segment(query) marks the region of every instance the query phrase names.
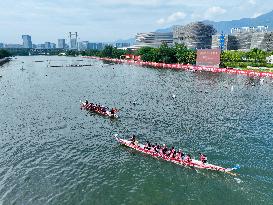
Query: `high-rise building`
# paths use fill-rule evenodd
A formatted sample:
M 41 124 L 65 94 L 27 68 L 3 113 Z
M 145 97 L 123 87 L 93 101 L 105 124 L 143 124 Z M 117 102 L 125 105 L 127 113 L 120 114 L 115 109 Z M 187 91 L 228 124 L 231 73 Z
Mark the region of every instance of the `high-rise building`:
M 87 41 L 83 41 L 78 43 L 79 47 L 79 50 L 88 50 L 89 42 Z
M 102 50 L 104 49 L 105 45 L 102 43 L 97 43 L 97 50 L 101 51 Z
M 78 40 L 77 42 L 78 38 L 78 32 L 72 33 L 73 32 L 69 32 L 70 45 L 70 49 L 78 49 Z
M 65 49 L 65 43 L 66 45 L 65 40 L 66 39 L 58 39 L 58 48 L 63 49 Z
M 78 39 L 74 38 L 70 40 L 71 47 L 69 48 L 73 49 L 77 49 L 77 40 Z
M 23 48 L 32 48 L 32 44 L 31 37 L 30 35 L 22 35 L 23 43 Z
M 119 48 L 130 47 L 130 43 L 122 42 L 118 42 L 120 43 L 116 43 L 116 48 Z
M 0 43 L 0 48 L 4 48 L 4 44 L 2 43 Z
M 56 49 L 56 44 L 54 43 L 50 43 L 50 48 L 52 49 Z
M 51 49 L 51 43 L 49 42 L 45 42 L 45 49 Z
M 97 43 L 89 43 L 88 45 L 88 49 L 95 50 L 97 50 Z
M 19 44 L 6 44 L 5 43 L 4 48 L 23 48 L 23 45 Z
M 45 49 L 45 44 L 37 44 L 37 49 Z

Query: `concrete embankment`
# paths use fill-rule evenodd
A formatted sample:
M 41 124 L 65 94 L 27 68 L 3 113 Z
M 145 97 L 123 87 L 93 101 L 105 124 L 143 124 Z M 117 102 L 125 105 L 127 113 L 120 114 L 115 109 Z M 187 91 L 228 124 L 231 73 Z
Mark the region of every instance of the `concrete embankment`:
M 4 59 L 0 59 L 0 66 L 1 66 L 7 62 L 8 62 L 12 59 L 8 58 L 2 58 Z

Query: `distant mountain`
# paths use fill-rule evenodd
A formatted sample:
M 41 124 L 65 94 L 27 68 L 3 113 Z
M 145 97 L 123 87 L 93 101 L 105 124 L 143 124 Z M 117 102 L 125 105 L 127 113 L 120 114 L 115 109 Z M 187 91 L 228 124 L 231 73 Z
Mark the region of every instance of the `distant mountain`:
M 204 21 L 204 23 L 213 25 L 215 28 L 219 33 L 223 31 L 225 33 L 230 33 L 230 32 L 232 28 L 245 27 L 268 26 L 271 31 L 273 30 L 273 11 L 270 12 L 254 18 L 244 18 L 239 20 L 225 21 L 216 22 L 210 21 Z
M 163 33 L 173 32 L 172 31 L 174 26 L 172 26 L 167 28 L 161 29 L 157 29 L 156 32 Z
M 230 33 L 230 32 L 232 28 L 245 27 L 267 26 L 268 26 L 270 31 L 272 31 L 273 29 L 273 11 L 270 12 L 254 18 L 244 18 L 239 20 L 223 21 L 217 22 L 205 20 L 204 23 L 213 25 L 216 30 L 220 33 L 223 32 L 227 34 Z M 168 32 L 172 31 L 173 26 L 168 28 L 162 29 L 158 29 L 157 32 Z

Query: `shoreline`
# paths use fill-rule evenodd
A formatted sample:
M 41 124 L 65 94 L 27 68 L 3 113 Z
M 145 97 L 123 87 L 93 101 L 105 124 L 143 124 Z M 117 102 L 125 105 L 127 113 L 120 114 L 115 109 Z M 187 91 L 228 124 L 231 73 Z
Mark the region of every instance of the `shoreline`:
M 266 72 L 250 70 L 243 70 L 236 68 L 219 68 L 212 66 L 201 66 L 191 65 L 175 64 L 171 64 L 152 62 L 137 61 L 131 60 L 127 60 L 108 58 L 104 58 L 93 56 L 81 56 L 84 58 L 89 58 L 94 59 L 107 61 L 117 63 L 132 64 L 142 66 L 148 66 L 156 68 L 165 69 L 185 70 L 198 71 L 207 71 L 217 73 L 227 73 L 234 74 L 251 76 L 255 77 L 269 77 L 273 78 L 273 72 Z
M 1 66 L 10 61 L 11 59 L 8 57 L 4 57 L 6 58 L 0 59 L 0 66 Z

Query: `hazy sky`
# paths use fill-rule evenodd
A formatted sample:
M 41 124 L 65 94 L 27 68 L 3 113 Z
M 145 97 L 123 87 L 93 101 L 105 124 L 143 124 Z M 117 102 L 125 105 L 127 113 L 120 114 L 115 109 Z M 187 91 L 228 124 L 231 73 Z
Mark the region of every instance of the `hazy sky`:
M 171 0 L 80 0 L 0 0 L 0 42 L 9 43 L 22 43 L 21 34 L 28 34 L 32 36 L 33 43 L 42 43 L 46 41 L 56 42 L 58 38 L 67 38 L 69 31 L 78 31 L 80 36 L 80 40 L 99 41 L 110 41 L 118 39 L 125 39 L 133 37 L 136 33 L 141 32 L 153 31 L 159 28 L 164 28 L 171 25 L 184 24 L 194 21 L 207 19 L 216 21 L 238 19 L 245 17 L 255 17 L 259 15 L 273 10 L 272 0 Z

